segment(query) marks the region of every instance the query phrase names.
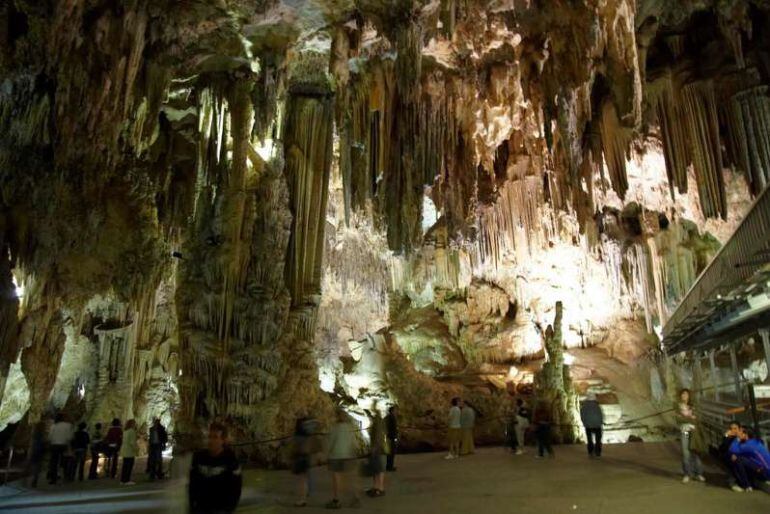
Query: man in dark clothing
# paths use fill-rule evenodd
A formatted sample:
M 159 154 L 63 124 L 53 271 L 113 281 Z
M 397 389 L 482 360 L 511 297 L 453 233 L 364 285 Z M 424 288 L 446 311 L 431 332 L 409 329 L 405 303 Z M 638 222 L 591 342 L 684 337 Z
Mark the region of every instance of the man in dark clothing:
M 545 401 L 540 401 L 536 407 L 533 418 L 533 422 L 535 426 L 535 432 L 538 448 L 538 457 L 543 458 L 546 452 L 551 458 L 555 457 L 551 443 L 551 428 L 552 420 L 551 407 L 549 403 Z
M 91 462 L 89 470 L 89 480 L 96 479 L 98 478 L 98 465 L 100 453 L 103 451 L 103 442 L 102 423 L 96 423 L 92 434 L 90 443 L 91 455 Z
M 386 436 L 388 440 L 388 444 L 389 448 L 387 456 L 386 470 L 391 472 L 396 470 L 395 465 L 395 457 L 397 452 L 398 436 L 398 420 L 397 422 L 398 407 L 394 405 L 389 408 L 388 413 L 385 418 L 386 432 Z
M 603 413 L 594 393 L 588 393 L 585 400 L 581 403 L 580 412 L 581 419 L 584 426 L 587 438 L 587 446 L 589 457 L 601 457 L 602 445 Z
M 242 483 L 241 467 L 234 453 L 226 445 L 227 434 L 225 426 L 213 422 L 209 428 L 207 449 L 198 451 L 194 454 L 191 468 L 188 494 L 191 514 L 228 514 L 234 512 L 240 500 Z
M 84 472 L 86 456 L 90 441 L 90 437 L 86 429 L 87 425 L 84 421 L 78 425 L 78 429 L 75 433 L 71 445 L 74 455 L 74 464 L 79 482 L 84 480 Z
M 730 449 L 733 442 L 739 435 L 741 428 L 740 424 L 736 422 L 731 422 L 728 427 L 719 446 L 718 451 L 719 463 L 729 472 L 728 479 L 728 485 L 733 489 L 736 485 L 736 480 L 733 471 L 733 466 L 731 458 Z
M 154 418 L 153 423 L 150 429 L 148 441 L 149 443 L 149 450 L 147 467 L 147 471 L 151 480 L 158 478 L 163 478 L 163 466 L 162 453 L 168 441 L 167 433 L 159 418 Z

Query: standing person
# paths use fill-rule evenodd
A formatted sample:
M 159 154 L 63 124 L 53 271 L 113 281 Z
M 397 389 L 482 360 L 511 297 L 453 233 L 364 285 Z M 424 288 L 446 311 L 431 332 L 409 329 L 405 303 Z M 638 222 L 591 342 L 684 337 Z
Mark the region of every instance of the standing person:
M 732 442 L 729 450 L 731 457 L 732 470 L 737 483 L 732 489 L 737 492 L 744 491 L 752 491 L 754 482 L 770 480 L 770 453 L 761 440 L 754 438 L 750 430 L 743 427 L 739 429 L 737 437 Z
M 342 507 L 341 499 L 347 481 L 346 476 L 354 463 L 355 459 L 354 447 L 355 441 L 355 429 L 350 423 L 348 416 L 342 408 L 338 408 L 336 412 L 336 420 L 330 431 L 328 438 L 328 468 L 332 472 L 333 494 L 333 499 L 326 504 L 326 508 L 337 509 Z M 360 500 L 357 495 L 355 484 L 350 484 L 352 492 L 352 506 L 360 506 Z
M 104 449 L 108 460 L 107 465 L 107 475 L 111 478 L 115 478 L 117 474 L 118 458 L 123 439 L 123 432 L 119 418 L 114 418 L 104 440 Z
M 459 457 L 460 452 L 461 432 L 461 399 L 456 397 L 451 400 L 451 405 L 448 416 L 448 437 L 449 452 L 445 459 L 453 459 Z
M 292 446 L 292 473 L 298 476 L 298 499 L 295 503 L 295 507 L 305 507 L 307 504 L 307 499 L 309 495 L 309 474 L 312 463 L 312 458 L 313 450 L 312 446 L 313 436 L 309 418 L 303 417 L 296 420 Z
M 681 437 L 682 461 L 683 476 L 682 483 L 688 483 L 691 478 L 703 482 L 706 480 L 703 474 L 703 466 L 699 454 L 700 452 L 704 451 L 704 444 L 700 432 L 697 427 L 697 420 L 691 398 L 691 394 L 689 389 L 682 389 L 679 394 L 679 400 L 675 406 L 676 420 L 679 426 Z
M 73 437 L 73 429 L 72 424 L 67 422 L 64 414 L 60 413 L 55 416 L 55 421 L 49 432 L 49 440 L 51 451 L 49 466 L 48 478 L 50 484 L 55 484 L 59 478 L 59 469 L 63 462 L 63 458 Z
M 37 488 L 40 473 L 45 453 L 45 421 L 40 421 L 35 424 L 31 438 L 27 467 L 30 478 L 30 488 Z
M 602 435 L 604 418 L 603 413 L 594 393 L 588 393 L 585 400 L 581 403 L 580 410 L 580 414 L 581 420 L 584 426 L 587 438 L 587 447 L 589 458 L 597 457 L 601 457 L 602 447 Z
M 395 463 L 395 459 L 397 452 L 399 434 L 398 427 L 398 408 L 396 405 L 392 405 L 388 410 L 388 414 L 385 418 L 386 434 L 388 445 L 388 450 L 386 471 L 391 472 L 396 471 Z
M 168 437 L 166 429 L 162 424 L 159 418 L 155 417 L 149 431 L 148 443 L 149 447 L 147 470 L 150 480 L 163 479 L 163 452 L 168 441 Z
M 75 470 L 79 481 L 83 481 L 86 456 L 90 441 L 90 437 L 86 429 L 87 425 L 85 422 L 81 422 L 78 426 L 78 430 L 74 434 L 71 446 L 74 454 L 74 460 Z
M 475 453 L 474 432 L 476 413 L 472 406 L 466 402 L 462 402 L 461 417 L 461 444 L 460 455 L 471 455 Z
M 553 458 L 554 454 L 551 442 L 551 430 L 552 418 L 550 405 L 547 401 L 541 400 L 537 405 L 534 414 L 533 422 L 535 425 L 535 432 L 538 448 L 538 458 L 542 458 L 546 452 L 550 457 Z
M 530 425 L 531 414 L 529 410 L 526 406 L 522 398 L 516 398 L 515 421 L 515 425 L 514 427 L 517 445 L 515 449 L 515 454 L 520 455 L 524 453 L 526 431 Z
M 208 433 L 208 448 L 194 452 L 190 473 L 188 494 L 191 514 L 228 514 L 234 512 L 238 505 L 240 499 L 242 487 L 242 470 L 234 452 L 227 445 L 227 428 L 222 424 L 214 422 L 210 425 Z
M 120 481 L 121 485 L 135 485 L 131 478 L 133 468 L 138 451 L 136 427 L 135 420 L 131 419 L 126 422 L 125 429 L 120 450 L 120 455 L 122 459 L 121 477 Z
M 91 437 L 90 450 L 91 448 L 91 460 L 88 479 L 90 480 L 98 478 L 98 465 L 100 454 L 103 449 L 103 442 L 102 423 L 96 423 Z
M 370 445 L 370 453 L 368 461 L 368 472 L 372 477 L 373 481 L 372 488 L 367 491 L 367 495 L 371 497 L 382 497 L 385 493 L 385 479 L 386 457 L 387 453 L 386 446 L 386 432 L 383 420 L 375 403 L 370 414 L 370 425 L 369 429 Z

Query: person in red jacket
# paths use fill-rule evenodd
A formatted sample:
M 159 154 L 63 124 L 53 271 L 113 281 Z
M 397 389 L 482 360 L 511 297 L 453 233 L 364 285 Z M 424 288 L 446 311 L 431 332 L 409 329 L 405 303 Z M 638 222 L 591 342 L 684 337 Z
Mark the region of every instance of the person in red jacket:
M 115 478 L 117 474 L 118 457 L 123 438 L 123 431 L 121 427 L 121 423 L 118 418 L 114 418 L 110 427 L 104 440 L 104 445 L 105 453 L 108 459 L 108 476 L 111 478 Z

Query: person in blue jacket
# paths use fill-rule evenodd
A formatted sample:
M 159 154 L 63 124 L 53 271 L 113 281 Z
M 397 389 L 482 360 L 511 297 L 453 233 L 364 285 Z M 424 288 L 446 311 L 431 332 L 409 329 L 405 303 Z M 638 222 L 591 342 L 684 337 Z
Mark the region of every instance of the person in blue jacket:
M 757 481 L 770 481 L 770 453 L 761 440 L 753 438 L 749 429 L 741 427 L 737 436 L 729 448 L 732 471 L 737 483 L 732 489 L 737 492 L 751 491 L 753 483 Z

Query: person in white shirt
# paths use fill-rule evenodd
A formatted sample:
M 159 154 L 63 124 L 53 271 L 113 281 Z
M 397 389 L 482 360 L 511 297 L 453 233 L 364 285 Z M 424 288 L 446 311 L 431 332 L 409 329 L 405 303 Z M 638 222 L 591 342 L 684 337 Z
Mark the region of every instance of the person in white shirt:
M 459 457 L 461 437 L 461 410 L 462 400 L 456 397 L 451 400 L 452 406 L 449 411 L 448 420 L 448 435 L 449 453 L 446 457 L 446 459 L 453 459 Z
M 49 434 L 49 440 L 51 452 L 51 456 L 49 464 L 48 478 L 50 484 L 55 484 L 59 478 L 58 473 L 65 453 L 73 437 L 73 425 L 66 420 L 64 414 L 60 413 L 56 415 L 54 423 L 50 429 Z

